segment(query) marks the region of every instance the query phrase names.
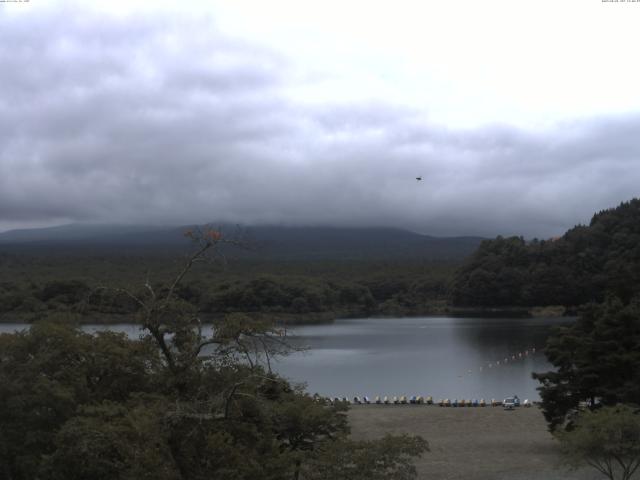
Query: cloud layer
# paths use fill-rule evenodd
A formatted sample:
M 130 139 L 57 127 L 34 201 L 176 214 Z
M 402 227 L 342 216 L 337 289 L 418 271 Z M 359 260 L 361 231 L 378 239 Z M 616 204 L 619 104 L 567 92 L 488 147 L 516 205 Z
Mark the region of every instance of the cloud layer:
M 256 43 L 221 33 L 212 18 L 154 15 L 120 18 L 74 7 L 16 16 L 0 11 L 0 70 L 4 74 L 0 96 L 0 227 L 82 221 L 165 223 L 219 221 L 321 225 L 389 225 L 437 235 L 514 234 L 543 237 L 558 234 L 576 223 L 587 221 L 593 212 L 638 195 L 640 182 L 640 113 L 585 118 L 532 132 L 501 124 L 465 130 L 448 128 L 429 119 L 427 107 L 411 108 L 380 98 L 320 102 L 313 98 L 314 86 L 323 76 L 301 69 L 285 55 Z M 308 98 L 292 94 L 303 88 Z

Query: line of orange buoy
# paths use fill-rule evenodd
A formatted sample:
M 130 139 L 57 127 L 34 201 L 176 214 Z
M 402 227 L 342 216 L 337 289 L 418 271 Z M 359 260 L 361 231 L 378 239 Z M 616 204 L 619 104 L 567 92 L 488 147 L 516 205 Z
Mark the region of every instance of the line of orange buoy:
M 526 358 L 534 355 L 537 351 L 535 347 L 531 347 L 531 348 L 523 351 L 516 354 L 509 355 L 500 360 L 492 361 L 480 366 L 477 369 L 478 372 L 483 372 L 485 368 L 491 369 L 506 365 L 511 361 L 512 362 Z M 473 374 L 476 369 L 468 369 L 466 373 L 470 375 Z M 458 379 L 464 376 L 462 375 L 458 375 Z

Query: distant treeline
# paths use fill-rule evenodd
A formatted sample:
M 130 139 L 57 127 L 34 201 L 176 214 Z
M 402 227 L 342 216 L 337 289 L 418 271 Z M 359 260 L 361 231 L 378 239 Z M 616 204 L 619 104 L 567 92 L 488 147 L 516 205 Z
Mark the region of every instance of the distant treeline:
M 483 241 L 478 249 L 456 273 L 452 284 L 451 297 L 454 305 L 481 307 L 551 305 L 575 306 L 591 302 L 601 302 L 607 294 L 613 294 L 626 302 L 640 291 L 640 199 L 634 199 L 611 209 L 602 211 L 594 215 L 588 226 L 576 226 L 558 239 L 525 241 L 522 237 L 514 237 Z
M 203 314 L 220 315 L 237 312 L 273 315 L 276 320 L 280 314 L 286 321 L 301 322 L 332 319 L 340 316 L 421 314 L 440 311 L 448 302 L 450 279 L 456 265 L 436 262 L 415 263 L 403 262 L 363 262 L 335 264 L 309 261 L 289 264 L 241 262 L 230 268 L 202 265 L 194 272 L 193 280 L 181 286 L 177 292 L 178 296 L 195 306 Z M 117 318 L 135 313 L 138 307 L 135 301 L 122 291 L 123 287 L 135 294 L 141 294 L 147 277 L 157 291 L 164 289 L 173 269 L 159 266 L 167 261 L 160 258 L 155 266 L 152 259 L 75 259 L 69 260 L 50 258 L 46 261 L 28 258 L 17 259 L 6 256 L 1 260 L 13 273 L 0 276 L 0 319 L 34 321 L 60 313 L 73 313 L 82 321 L 104 321 L 109 317 Z M 119 276 L 125 263 L 130 270 L 126 277 Z
M 307 322 L 349 316 L 392 315 L 413 315 L 448 312 L 465 307 L 478 310 L 511 307 L 525 311 L 530 307 L 556 305 L 575 307 L 591 302 L 600 302 L 610 293 L 626 302 L 640 291 L 640 200 L 634 199 L 615 208 L 596 213 L 588 226 L 576 226 L 558 239 L 525 241 L 521 236 L 483 241 L 475 252 L 463 262 L 414 259 L 321 260 L 312 258 L 289 261 L 282 259 L 236 259 L 225 264 L 197 266 L 189 282 L 182 285 L 178 294 L 204 314 L 213 316 L 236 312 L 266 315 L 293 322 Z M 147 279 L 156 289 L 161 289 L 176 273 L 182 260 L 176 256 L 126 255 L 116 253 L 92 256 L 36 255 L 13 253 L 0 254 L 0 321 L 37 320 L 62 312 L 77 314 L 81 321 L 103 321 L 136 312 L 136 302 L 121 291 L 141 292 Z

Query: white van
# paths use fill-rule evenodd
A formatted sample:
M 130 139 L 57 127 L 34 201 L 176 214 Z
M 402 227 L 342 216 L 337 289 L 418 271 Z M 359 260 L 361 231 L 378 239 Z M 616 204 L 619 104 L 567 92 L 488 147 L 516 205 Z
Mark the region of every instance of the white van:
M 514 397 L 508 397 L 503 400 L 503 408 L 506 410 L 514 410 L 516 406 L 516 401 Z

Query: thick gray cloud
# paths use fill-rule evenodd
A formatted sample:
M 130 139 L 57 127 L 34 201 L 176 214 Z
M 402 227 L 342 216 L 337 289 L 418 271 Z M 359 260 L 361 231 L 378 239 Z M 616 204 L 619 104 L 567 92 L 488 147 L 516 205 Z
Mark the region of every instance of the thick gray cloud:
M 438 235 L 460 234 L 550 236 L 589 219 L 591 213 L 637 195 L 640 182 L 640 114 L 584 119 L 535 133 L 499 125 L 470 130 L 454 130 L 429 122 L 423 111 L 395 105 L 382 98 L 350 103 L 303 101 L 288 93 L 302 84 L 312 93 L 314 80 L 276 52 L 219 33 L 212 18 L 153 16 L 116 19 L 73 7 L 34 11 L 33 15 L 9 16 L 0 11 L 0 69 L 3 79 L 0 95 L 0 226 L 79 221 L 182 223 L 213 221 L 329 225 L 390 225 Z

